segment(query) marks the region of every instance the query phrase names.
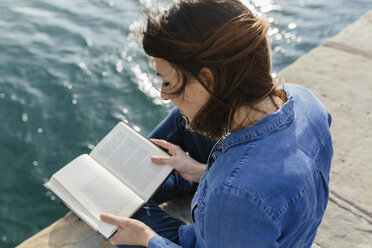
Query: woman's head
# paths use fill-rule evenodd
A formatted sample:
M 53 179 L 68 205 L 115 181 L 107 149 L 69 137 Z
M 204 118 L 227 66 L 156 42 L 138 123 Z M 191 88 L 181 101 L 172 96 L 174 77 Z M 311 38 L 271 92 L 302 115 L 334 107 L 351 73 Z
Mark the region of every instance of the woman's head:
M 161 93 L 161 97 L 166 100 L 171 100 L 175 106 L 179 107 L 181 114 L 188 117 L 189 121 L 193 121 L 194 118 L 210 98 L 210 94 L 196 79 L 191 77 L 187 79 L 187 84 L 184 88 L 180 94 L 174 94 L 182 85 L 182 77 L 174 67 L 167 61 L 163 59 L 159 58 L 155 58 L 155 63 L 157 74 L 161 77 L 163 81 Z
M 216 139 L 224 135 L 232 120 L 232 116 L 239 107 L 256 103 L 270 94 L 282 96 L 282 92 L 278 91 L 271 75 L 271 69 L 270 46 L 266 36 L 268 25 L 263 20 L 256 17 L 247 7 L 237 0 L 181 0 L 158 18 L 148 17 L 147 26 L 143 34 L 143 46 L 146 53 L 150 56 L 169 62 L 177 73 L 177 84 L 171 89 L 162 88 L 170 99 L 174 97 L 182 97 L 186 86 L 191 83 L 199 83 L 210 95 L 191 120 L 190 127 L 194 130 L 202 133 L 211 138 Z

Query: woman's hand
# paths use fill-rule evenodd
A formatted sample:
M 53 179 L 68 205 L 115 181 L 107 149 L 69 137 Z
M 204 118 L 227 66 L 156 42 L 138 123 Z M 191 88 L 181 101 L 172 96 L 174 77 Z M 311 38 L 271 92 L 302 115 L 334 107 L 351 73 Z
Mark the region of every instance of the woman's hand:
M 177 145 L 175 145 L 164 140 L 154 139 L 149 139 L 154 143 L 159 146 L 166 149 L 172 157 L 160 156 L 152 156 L 151 159 L 153 163 L 158 164 L 166 164 L 171 166 L 184 178 L 189 181 L 195 182 L 199 182 L 200 178 L 204 173 L 206 168 L 206 164 L 200 163 L 193 159 L 188 155 Z
M 125 217 L 120 217 L 109 214 L 101 214 L 100 216 L 101 220 L 107 223 L 112 224 L 118 226 L 118 230 L 116 234 L 111 238 L 110 237 L 110 242 L 115 245 L 121 244 L 132 245 L 139 245 L 147 247 L 150 239 L 158 234 L 152 230 L 152 229 L 143 223 L 137 220 Z

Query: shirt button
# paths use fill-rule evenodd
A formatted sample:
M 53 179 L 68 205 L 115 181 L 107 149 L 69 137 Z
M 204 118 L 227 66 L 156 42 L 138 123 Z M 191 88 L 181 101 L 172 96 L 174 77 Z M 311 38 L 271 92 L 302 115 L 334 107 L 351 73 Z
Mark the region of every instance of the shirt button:
M 212 157 L 215 161 L 217 158 L 215 154 L 213 154 Z

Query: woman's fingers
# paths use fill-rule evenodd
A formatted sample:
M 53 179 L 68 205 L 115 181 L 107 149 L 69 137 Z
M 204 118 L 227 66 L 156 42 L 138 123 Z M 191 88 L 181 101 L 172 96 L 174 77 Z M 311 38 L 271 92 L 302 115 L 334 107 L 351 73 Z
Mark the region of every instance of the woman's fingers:
M 150 139 L 150 141 L 151 141 L 157 145 L 168 150 L 168 151 L 175 148 L 176 146 L 177 148 L 177 146 L 171 143 L 164 140 L 158 139 Z
M 100 215 L 100 219 L 105 222 L 113 225 L 119 226 L 122 221 L 121 218 L 119 218 L 110 214 L 105 214 L 107 213 Z
M 163 156 L 151 156 L 151 161 L 156 164 L 164 164 L 169 165 L 173 167 L 174 155 L 176 154 L 175 151 L 178 147 L 178 146 L 164 140 L 158 139 L 150 139 L 150 141 L 163 148 L 167 149 L 172 156 L 171 157 Z
M 172 157 L 158 156 L 151 156 L 151 161 L 156 164 L 164 165 L 165 164 L 173 166 L 171 165 L 173 164 L 172 161 L 173 158 Z
M 105 222 L 118 226 L 118 231 L 114 236 L 109 239 L 112 244 L 118 244 L 139 245 L 146 246 L 149 242 L 153 236 L 157 235 L 153 230 L 142 222 L 137 220 L 126 217 L 121 217 L 106 213 L 100 214 L 100 219 Z

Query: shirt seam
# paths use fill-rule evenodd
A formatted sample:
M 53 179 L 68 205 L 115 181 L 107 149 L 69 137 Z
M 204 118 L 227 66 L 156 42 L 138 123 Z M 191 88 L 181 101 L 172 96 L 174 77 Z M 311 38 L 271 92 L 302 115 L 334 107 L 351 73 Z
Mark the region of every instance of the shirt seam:
M 285 207 L 278 212 L 277 218 L 278 218 L 284 214 L 290 207 L 298 201 L 302 199 L 305 195 L 305 194 L 308 190 L 311 182 L 312 181 L 312 177 L 309 177 L 309 178 L 304 186 L 298 194 L 293 198 L 287 202 L 286 207 Z M 321 170 L 315 166 L 317 165 L 320 158 L 320 156 L 319 155 L 322 148 L 323 148 L 327 141 L 331 136 L 329 133 L 322 141 L 315 156 L 313 161 L 314 161 L 311 165 L 312 173 L 316 173 Z
M 317 167 L 314 167 L 318 164 L 319 158 L 319 157 L 321 150 L 325 145 L 326 143 L 331 137 L 330 133 L 328 133 L 324 138 L 321 143 L 321 144 L 318 149 L 316 153 L 314 161 L 315 161 L 313 166 L 314 168 L 314 170 L 321 170 Z
M 234 166 L 234 170 L 226 180 L 224 186 L 228 188 L 237 190 L 249 196 L 248 198 L 250 202 L 270 216 L 277 221 L 291 206 L 304 197 L 312 181 L 312 177 L 309 177 L 302 189 L 292 198 L 285 203 L 283 208 L 279 208 L 278 211 L 274 211 L 273 206 L 268 203 L 263 199 L 259 196 L 248 189 L 231 185 L 231 183 L 229 179 L 231 175 L 235 170 Z M 319 160 L 319 156 L 321 149 L 332 135 L 328 134 L 321 143 L 311 166 L 312 173 L 316 173 L 320 169 L 315 166 Z M 244 156 L 248 156 L 248 152 L 251 151 L 251 146 L 248 146 L 244 152 L 242 156 L 237 163 L 241 161 Z M 258 201 L 261 204 L 257 204 Z
M 253 205 L 257 207 L 257 209 L 264 213 L 266 216 L 276 222 L 276 224 L 278 223 L 278 219 L 275 215 L 275 214 L 272 210 L 272 208 L 267 202 L 257 195 L 250 191 L 244 188 L 234 186 L 225 184 L 224 187 L 230 189 L 229 192 L 228 191 L 229 194 L 238 195 L 235 193 L 230 191 L 232 189 L 249 197 L 247 198 Z M 257 200 L 256 202 L 257 199 L 260 203 L 261 204 L 257 204 Z
M 252 140 L 259 139 L 269 134 L 271 134 L 275 132 L 279 132 L 289 127 L 293 124 L 293 121 L 292 121 L 289 123 L 288 123 L 290 120 L 294 120 L 295 116 L 295 111 L 292 111 L 282 122 L 271 130 L 260 134 L 248 136 L 244 136 L 236 142 L 231 144 L 227 145 L 225 149 L 224 150 L 222 146 L 222 152 L 224 153 L 229 149 L 234 146 L 247 142 L 251 141 Z

